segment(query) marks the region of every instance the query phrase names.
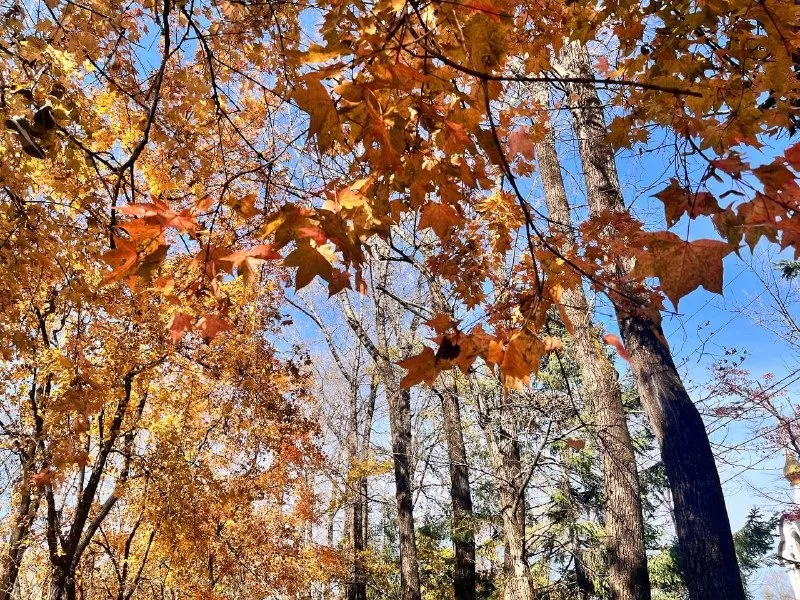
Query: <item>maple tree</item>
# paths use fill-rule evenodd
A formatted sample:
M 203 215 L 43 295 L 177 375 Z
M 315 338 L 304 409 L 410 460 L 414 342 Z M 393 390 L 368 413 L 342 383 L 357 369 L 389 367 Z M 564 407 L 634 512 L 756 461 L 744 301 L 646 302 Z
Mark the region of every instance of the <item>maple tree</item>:
M 784 140 L 797 127 L 800 7 L 786 0 L 728 4 L 546 2 L 366 2 L 266 3 L 217 0 L 202 2 L 132 2 L 122 8 L 102 0 L 81 3 L 49 1 L 9 5 L 0 37 L 0 108 L 5 126 L 0 153 L 2 195 L 2 351 L 10 382 L 34 377 L 32 414 L 17 448 L 23 469 L 18 522 L 24 533 L 36 513 L 32 487 L 53 487 L 66 469 L 83 469 L 91 485 L 78 492 L 74 525 L 61 540 L 52 490 L 44 495 L 55 590 L 69 594 L 82 553 L 96 533 L 90 513 L 115 444 L 136 443 L 126 422 L 145 423 L 149 378 L 159 376 L 185 341 L 256 333 L 244 315 L 261 301 L 275 312 L 290 269 L 296 290 L 321 279 L 330 295 L 369 292 L 367 269 L 373 254 L 406 259 L 424 244 L 426 279 L 454 298 L 458 313 L 441 303 L 427 321 L 436 337 L 411 355 L 391 356 L 385 339 L 372 353 L 391 402 L 399 517 L 403 520 L 404 594 L 418 597 L 411 492 L 406 456 L 410 445 L 409 388 L 423 382 L 433 388 L 443 370 L 467 379 L 480 367 L 498 372 L 505 390 L 524 393 L 546 356 L 560 351 L 563 343 L 545 332 L 553 310 L 574 335 L 574 293 L 585 284 L 610 298 L 618 315 L 622 340 L 607 338 L 630 363 L 664 452 L 675 497 L 678 528 L 690 566 L 701 569 L 703 551 L 720 543 L 719 574 L 736 566 L 722 495 L 703 425 L 678 375 L 659 324 L 665 296 L 677 311 L 680 300 L 698 288 L 722 292 L 724 258 L 762 240 L 796 251 L 799 145 Z M 558 90 L 575 117 L 590 215 L 575 227 L 534 206 L 523 192 L 540 159 L 550 104 L 529 91 L 533 84 Z M 612 151 L 647 145 L 654 131 L 670 137 L 700 174 L 673 177 L 654 194 L 664 205 L 666 226 L 709 216 L 718 240 L 648 229 L 623 202 Z M 676 432 L 686 426 L 703 451 L 705 473 L 694 476 Z M 113 416 L 87 451 L 82 437 L 107 409 Z M 697 599 L 722 593 L 694 573 L 687 582 Z M 604 42 L 614 49 L 591 65 L 586 47 Z M 670 387 L 647 385 L 653 372 L 669 371 Z M 681 495 L 696 480 L 709 480 L 707 494 Z M 689 514 L 709 524 L 708 535 L 689 531 Z M 36 395 L 57 406 L 41 417 Z M 124 482 L 133 467 L 123 461 L 114 467 Z M 242 353 L 264 351 L 251 341 L 238 347 Z M 411 240 L 398 241 L 398 230 L 411 225 Z M 78 356 L 99 354 L 103 360 L 79 364 Z M 667 403 L 684 411 L 671 422 Z M 735 580 L 725 594 L 744 594 Z M 266 291 L 255 301 L 242 289 Z M 514 463 L 512 447 L 497 452 Z
M 3 416 L 0 422 L 13 491 L 8 497 L 10 516 L 0 578 L 2 598 L 12 598 L 40 587 L 49 598 L 102 597 L 110 589 L 116 598 L 142 597 L 160 588 L 201 597 L 210 593 L 232 597 L 266 587 L 298 593 L 321 565 L 338 565 L 302 535 L 315 516 L 314 497 L 307 478 L 322 462 L 314 441 L 316 429 L 305 413 L 311 399 L 302 391 L 305 380 L 298 367 L 302 357 L 280 356 L 265 338 L 277 326 L 279 287 L 268 291 L 243 278 L 221 283 L 232 302 L 228 318 L 237 328 L 208 313 L 202 301 L 176 306 L 165 292 L 175 281 L 143 268 L 127 288 L 112 283 L 106 258 L 108 238 L 58 201 L 23 202 L 6 189 L 11 202 L 4 205 L 0 227 L 6 242 L 1 255 L 8 277 L 3 279 Z M 267 556 L 295 557 L 288 566 L 278 567 L 268 561 L 252 565 L 247 577 L 238 566 L 254 544 Z M 175 256 L 166 272 L 181 272 L 189 259 Z M 200 576 L 216 561 L 216 576 Z M 191 323 L 197 323 L 197 334 L 185 334 Z M 35 570 L 29 565 L 38 558 L 44 566 Z M 244 351 L 246 359 L 236 355 L 234 348 Z

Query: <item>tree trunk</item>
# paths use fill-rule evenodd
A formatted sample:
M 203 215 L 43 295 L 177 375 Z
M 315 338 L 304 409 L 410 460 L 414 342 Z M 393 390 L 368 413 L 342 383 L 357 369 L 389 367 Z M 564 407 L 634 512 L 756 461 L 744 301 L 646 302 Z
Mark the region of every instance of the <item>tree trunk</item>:
M 53 567 L 52 577 L 49 591 L 48 600 L 76 600 L 76 586 L 74 570 L 66 560 L 61 560 L 58 564 Z
M 703 421 L 685 389 L 675 366 L 660 324 L 660 314 L 640 305 L 636 306 L 612 297 L 623 340 L 631 357 L 630 363 L 642 404 L 655 431 L 673 497 L 676 531 L 685 561 L 685 579 L 691 600 L 745 600 L 745 594 L 737 562 L 721 484 Z M 591 214 L 625 210 L 618 179 L 613 151 L 605 137 L 607 132 L 601 103 L 594 85 L 573 83 L 567 86 L 569 104 L 577 137 Z M 593 76 L 586 47 L 572 42 L 566 48 L 564 60 L 566 70 L 571 76 L 589 78 Z M 619 269 L 624 274 L 630 271 L 628 264 L 620 264 Z
M 398 534 L 401 570 L 402 600 L 421 600 L 421 590 L 413 511 L 413 471 L 411 458 L 412 436 L 410 392 L 399 387 L 400 377 L 389 356 L 388 340 L 385 329 L 389 317 L 376 297 L 376 329 L 377 345 L 370 337 L 345 296 L 342 305 L 348 324 L 373 359 L 387 399 L 396 491 L 395 495 L 398 517 Z M 388 261 L 383 262 L 381 275 L 381 287 L 385 286 L 388 275 Z
M 453 588 L 455 600 L 474 600 L 476 596 L 475 538 L 472 502 L 466 451 L 464 442 L 458 394 L 453 380 L 452 387 L 444 386 L 439 394 L 442 405 L 443 422 L 447 445 L 451 486 L 451 503 L 453 515 L 452 532 L 455 559 Z M 453 312 L 442 291 L 441 282 L 422 264 L 418 264 L 419 272 L 427 279 L 433 305 L 436 311 L 453 316 Z
M 485 435 L 493 467 L 497 473 L 505 546 L 504 566 L 505 578 L 504 600 L 533 600 L 534 596 L 526 555 L 525 492 L 519 445 L 516 438 L 516 427 L 508 406 L 493 407 L 493 412 L 500 412 L 499 422 L 492 423 L 488 417 L 490 410 L 483 409 L 481 425 Z
M 586 403 L 594 418 L 595 434 L 602 458 L 605 496 L 605 543 L 608 559 L 608 577 L 611 600 L 650 600 L 651 596 L 648 574 L 639 479 L 634 451 L 626 419 L 616 370 L 600 344 L 592 319 L 592 312 L 582 287 L 564 290 L 562 300 L 566 314 L 573 326 L 572 337 L 574 356 L 579 368 Z M 548 119 L 545 139 L 535 146 L 550 222 L 550 228 L 561 232 L 565 237 L 565 247 L 575 244 L 568 201 L 562 177 L 553 133 Z M 546 109 L 550 107 L 549 89 L 545 83 L 535 84 L 536 100 Z
M 366 549 L 366 543 L 368 532 L 368 525 L 367 521 L 368 511 L 367 496 L 368 490 L 367 477 L 360 477 L 353 482 L 349 493 L 352 497 L 352 510 L 349 516 L 348 528 L 352 546 L 352 566 L 348 583 L 346 587 L 346 596 L 348 600 L 366 600 L 367 596 L 366 587 L 366 576 L 363 553 Z M 358 421 L 357 388 L 353 390 L 353 404 L 351 408 L 351 433 L 354 440 L 347 445 L 352 457 L 358 457 L 362 462 L 368 460 L 371 430 L 377 387 L 374 381 L 371 385 L 363 434 L 360 449 L 358 442 Z
M 16 507 L 11 531 L 9 535 L 8 548 L 2 562 L 2 573 L 0 577 L 0 600 L 10 600 L 15 586 L 23 556 L 28 546 L 27 539 L 34 519 L 38 510 L 39 502 L 39 494 L 34 494 L 30 484 L 30 470 L 27 465 L 23 465 L 21 476 L 17 486 L 19 493 L 19 501 Z
M 396 491 L 396 501 L 398 517 L 398 534 L 401 565 L 401 578 L 402 600 L 421 600 L 421 594 L 413 512 L 413 477 L 410 457 L 412 439 L 411 430 L 410 391 L 402 389 L 394 381 L 385 387 L 389 409 L 389 416 Z
M 362 482 L 364 478 L 360 477 L 352 481 L 348 477 L 345 483 L 347 508 L 345 537 L 351 550 L 351 559 L 350 570 L 346 587 L 346 600 L 366 600 L 366 586 L 363 576 L 362 562 L 364 549 L 363 528 L 363 511 Z M 350 386 L 350 402 L 349 428 L 347 440 L 347 466 L 352 469 L 356 460 L 360 459 L 358 439 L 359 435 L 358 418 L 358 410 L 359 388 L 354 377 Z
M 451 500 L 453 513 L 452 536 L 454 546 L 455 562 L 453 587 L 455 600 L 474 600 L 476 593 L 476 573 L 474 524 L 472 518 L 472 505 L 467 458 L 462 429 L 459 403 L 457 394 L 452 389 L 444 389 L 440 395 L 442 404 L 443 420 L 447 445 L 451 486 Z

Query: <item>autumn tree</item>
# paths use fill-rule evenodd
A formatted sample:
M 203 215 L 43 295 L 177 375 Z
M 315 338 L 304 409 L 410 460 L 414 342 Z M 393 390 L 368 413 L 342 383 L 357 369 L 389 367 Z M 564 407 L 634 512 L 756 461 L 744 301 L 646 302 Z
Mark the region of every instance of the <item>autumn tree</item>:
M 271 291 L 285 282 L 277 269 L 260 278 L 263 261 L 279 261 L 294 269 L 297 289 L 320 277 L 332 293 L 371 292 L 364 271 L 371 253 L 384 253 L 393 227 L 409 219 L 439 241 L 429 261 L 458 301 L 474 318 L 437 330 L 435 344 L 410 357 L 390 355 L 387 339 L 370 340 L 392 411 L 406 596 L 419 597 L 408 467 L 409 398 L 395 360 L 407 357 L 407 387 L 422 381 L 434 386 L 440 372 L 456 368 L 466 378 L 476 363 L 495 373 L 505 390 L 524 394 L 546 354 L 558 349 L 543 333 L 551 309 L 568 324 L 564 293 L 587 283 L 611 299 L 641 397 L 659 439 L 672 490 L 690 592 L 694 598 L 743 597 L 722 493 L 704 426 L 679 376 L 660 325 L 664 296 L 674 304 L 698 287 L 721 293 L 723 259 L 745 243 L 752 248 L 763 239 L 787 249 L 796 247 L 799 150 L 780 137 L 795 132 L 798 108 L 798 5 L 785 0 L 717 5 L 564 2 L 424 3 L 393 0 L 272 4 L 221 0 L 117 4 L 93 0 L 81 5 L 70 2 L 14 3 L 5 11 L 0 50 L 2 133 L 3 247 L 10 301 L 2 319 L 6 347 L 52 351 L 58 316 L 82 310 L 60 285 L 37 286 L 36 266 L 73 272 L 60 257 L 94 266 L 103 255 L 110 268 L 87 284 L 94 293 L 125 300 L 101 304 L 122 322 L 157 324 L 177 341 L 187 334 L 210 338 L 236 325 L 238 297 L 228 284 L 234 273 Z M 563 84 L 576 127 L 590 213 L 572 242 L 525 198 L 526 181 L 534 170 L 530 122 L 542 105 L 516 93 L 520 84 Z M 162 340 L 147 346 L 145 359 L 115 338 L 125 359 L 105 366 L 90 364 L 113 389 L 93 406 L 97 433 L 87 451 L 70 446 L 71 410 L 54 415 L 54 437 L 42 438 L 51 425 L 39 412 L 39 400 L 64 394 L 71 384 L 55 378 L 54 363 L 36 364 L 32 423 L 38 472 L 52 470 L 60 443 L 71 458 L 106 465 L 132 411 L 139 407 Z M 683 218 L 711 217 L 720 239 L 702 240 L 668 231 L 648 231 L 623 202 L 614 165 L 614 148 L 648 145 L 650 131 L 666 131 L 698 174 L 687 167 L 659 186 L 668 228 Z M 86 481 L 63 541 L 51 481 L 43 481 L 52 559 L 68 590 L 100 484 L 87 465 Z M 181 309 L 157 311 L 159 319 L 118 317 L 122 306 L 159 305 L 156 296 Z M 103 320 L 66 318 L 63 333 L 94 331 Z M 20 486 L 20 525 L 25 528 L 36 502 Z M 586 46 L 599 42 L 611 48 L 594 67 L 587 59 Z M 642 579 L 641 547 L 623 561 Z M 32 292 L 39 314 L 29 312 L 22 289 Z M 13 334 L 24 313 L 28 334 Z M 634 478 L 629 455 L 622 477 Z M 20 445 L 17 456 L 32 456 Z

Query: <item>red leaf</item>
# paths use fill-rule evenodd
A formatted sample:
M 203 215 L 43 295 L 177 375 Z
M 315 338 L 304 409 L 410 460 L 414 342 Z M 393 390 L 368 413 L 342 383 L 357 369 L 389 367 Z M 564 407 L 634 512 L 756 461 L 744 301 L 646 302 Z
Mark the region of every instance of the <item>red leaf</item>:
M 578 438 L 566 438 L 565 441 L 567 447 L 578 451 L 582 450 L 586 445 L 586 441 L 582 439 Z
M 624 346 L 622 342 L 619 337 L 613 334 L 607 334 L 603 336 L 603 342 L 614 347 L 621 358 L 630 363 L 630 355 Z
M 204 338 L 208 341 L 212 340 L 218 333 L 230 330 L 232 326 L 216 315 L 206 315 L 199 319 L 196 326 L 201 332 Z
M 521 128 L 511 133 L 508 137 L 509 153 L 511 158 L 518 154 L 529 160 L 533 160 L 535 154 L 534 151 L 534 145 L 529 131 L 525 128 Z
M 174 314 L 169 326 L 170 333 L 173 343 L 178 343 L 185 333 L 191 329 L 192 319 L 189 315 L 181 312 L 178 312 Z
M 701 215 L 712 215 L 723 211 L 719 205 L 713 195 L 707 192 L 691 192 L 680 185 L 677 180 L 672 179 L 669 186 L 655 195 L 664 205 L 665 214 L 667 225 L 671 228 L 685 213 L 693 219 Z
M 795 171 L 800 171 L 800 143 L 797 143 L 786 150 L 784 155 L 786 160 L 791 166 Z

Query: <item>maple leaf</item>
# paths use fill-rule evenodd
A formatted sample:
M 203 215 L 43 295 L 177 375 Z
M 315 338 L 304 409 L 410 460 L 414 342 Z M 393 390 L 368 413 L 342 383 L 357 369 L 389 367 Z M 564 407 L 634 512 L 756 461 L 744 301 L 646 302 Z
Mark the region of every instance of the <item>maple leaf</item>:
M 749 247 L 752 251 L 763 236 L 774 243 L 777 239 L 777 232 L 776 228 L 779 218 L 784 212 L 784 207 L 768 195 L 756 193 L 753 199 L 738 206 L 736 216 L 740 228 Z M 735 222 L 732 217 L 731 222 Z
M 214 339 L 219 333 L 227 331 L 231 329 L 231 325 L 217 315 L 210 314 L 202 317 L 197 321 L 196 325 L 197 329 L 201 332 L 203 337 L 208 341 Z
M 292 97 L 299 107 L 309 115 L 310 119 L 308 133 L 309 137 L 316 137 L 319 149 L 324 152 L 331 149 L 334 143 L 342 139 L 340 121 L 335 107 L 327 90 L 320 80 L 322 76 L 321 74 L 314 74 L 304 77 L 305 87 L 296 87 Z
M 509 153 L 511 158 L 518 154 L 529 160 L 533 160 L 535 155 L 534 146 L 529 130 L 526 128 L 520 128 L 508 135 Z
M 177 213 L 170 208 L 166 203 L 155 198 L 152 202 L 148 203 L 131 204 L 116 208 L 118 213 L 142 219 L 151 219 L 150 223 L 155 222 L 166 228 L 170 227 L 182 232 L 194 235 L 199 228 L 192 212 L 187 209 Z
M 753 172 L 763 185 L 766 190 L 780 190 L 789 184 L 795 182 L 795 176 L 785 165 L 777 163 L 763 165 L 754 169 Z
M 308 285 L 317 275 L 325 280 L 330 282 L 333 276 L 333 267 L 329 261 L 317 248 L 313 247 L 307 242 L 300 242 L 296 247 L 283 261 L 283 265 L 297 268 L 295 283 L 296 290 L 299 290 Z
M 787 149 L 784 154 L 784 157 L 787 163 L 796 171 L 800 171 L 800 143 L 797 143 Z
M 106 284 L 120 280 L 131 272 L 139 260 L 137 245 L 133 242 L 120 238 L 114 237 L 115 248 L 105 253 L 104 258 L 114 269 L 103 277 L 103 283 Z
M 677 180 L 672 179 L 669 186 L 655 195 L 664 205 L 665 215 L 668 227 L 672 227 L 680 219 L 683 214 L 687 214 L 692 219 L 702 215 L 712 215 L 723 211 L 712 194 L 705 192 L 691 192 L 679 184 Z
M 329 283 L 328 290 L 329 297 L 331 297 L 344 289 L 351 289 L 350 277 L 347 271 L 333 270 Z
M 428 203 L 423 207 L 419 224 L 419 228 L 423 229 L 428 227 L 432 228 L 441 241 L 448 241 L 450 237 L 450 230 L 460 222 L 460 218 L 456 209 L 448 204 L 432 203 Z
M 424 322 L 424 324 L 432 329 L 438 334 L 442 334 L 449 329 L 455 327 L 458 322 L 454 320 L 451 316 L 445 313 L 438 313 L 433 317 Z
M 723 171 L 735 178 L 739 178 L 742 172 L 746 171 L 749 167 L 748 163 L 743 162 L 741 158 L 737 155 L 733 154 L 724 158 L 711 160 L 711 164 L 715 167 Z
M 487 356 L 490 342 L 493 340 L 492 336 L 485 332 L 482 326 L 478 325 L 468 333 L 458 332 L 454 338 L 453 343 L 458 345 L 459 349 L 457 356 L 451 358 L 450 361 L 453 366 L 459 368 L 463 373 L 467 374 L 472 365 L 479 356 Z
M 516 332 L 511 337 L 503 353 L 502 360 L 499 364 L 504 377 L 505 384 L 508 389 L 520 389 L 529 382 L 531 373 L 538 372 L 542 356 L 545 354 L 545 343 L 536 336 L 523 332 Z
M 261 244 L 247 250 L 239 251 L 222 257 L 218 260 L 230 263 L 236 269 L 238 273 L 250 277 L 255 273 L 260 265 L 269 260 L 281 259 L 283 257 L 279 253 L 274 250 L 272 244 Z
M 688 242 L 671 232 L 642 233 L 649 251 L 642 257 L 635 271 L 644 276 L 654 275 L 658 277 L 663 291 L 677 309 L 680 299 L 701 286 L 711 292 L 721 294 L 723 285 L 723 258 L 734 250 L 727 242 L 705 239 Z
M 432 387 L 438 374 L 436 355 L 432 349 L 426 346 L 420 353 L 399 362 L 397 364 L 408 371 L 400 382 L 400 387 L 406 389 L 410 388 L 419 383 L 423 382 Z
M 618 336 L 613 334 L 607 334 L 602 337 L 603 342 L 614 347 L 621 358 L 630 363 L 630 355 L 622 342 Z
M 182 312 L 176 312 L 170 321 L 169 330 L 172 342 L 176 344 L 191 327 L 193 319 L 188 315 Z

